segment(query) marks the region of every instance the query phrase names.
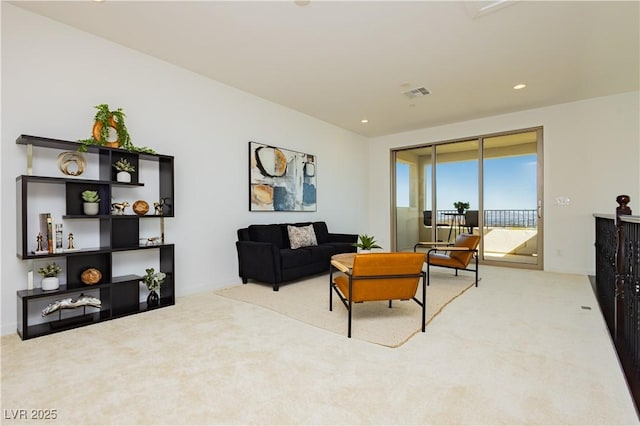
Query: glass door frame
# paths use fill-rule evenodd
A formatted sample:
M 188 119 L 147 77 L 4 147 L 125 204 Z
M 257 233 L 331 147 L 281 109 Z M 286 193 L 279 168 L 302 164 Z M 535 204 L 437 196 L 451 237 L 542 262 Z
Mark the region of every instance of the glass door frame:
M 398 152 L 429 147 L 435 147 L 435 155 L 432 153 L 432 166 L 437 162 L 437 147 L 440 145 L 478 140 L 478 209 L 480 213 L 478 219 L 479 230 L 484 233 L 484 193 L 483 189 L 484 141 L 486 139 L 523 133 L 536 132 L 536 173 L 537 223 L 536 228 L 537 232 L 536 239 L 537 245 L 536 249 L 537 259 L 536 263 L 513 263 L 495 260 L 488 260 L 484 258 L 484 238 L 481 238 L 479 263 L 488 265 L 507 266 L 515 268 L 543 270 L 544 266 L 544 182 L 543 139 L 543 126 L 534 127 L 461 138 L 392 149 L 390 153 L 391 179 L 391 204 L 390 209 L 391 229 L 391 245 L 392 251 L 397 251 L 397 241 L 396 176 L 395 164 Z M 432 182 L 435 192 L 435 167 L 432 167 Z M 432 193 L 433 199 L 431 205 L 434 206 L 436 194 Z

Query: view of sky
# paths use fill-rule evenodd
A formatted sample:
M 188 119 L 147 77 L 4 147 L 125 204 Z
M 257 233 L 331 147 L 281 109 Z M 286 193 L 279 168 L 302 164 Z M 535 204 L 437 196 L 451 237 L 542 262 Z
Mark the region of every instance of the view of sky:
M 484 210 L 515 209 L 535 209 L 537 204 L 536 185 L 536 155 L 528 155 L 512 157 L 504 157 L 484 160 Z M 454 209 L 453 203 L 457 201 L 470 202 L 470 209 L 478 209 L 478 161 L 466 161 L 439 164 L 436 169 L 437 193 L 437 209 L 442 210 Z M 396 170 L 396 186 L 397 207 L 408 207 L 410 203 L 409 188 L 410 165 L 405 163 L 397 163 Z M 426 170 L 427 182 L 427 208 L 431 203 L 431 166 L 427 166 Z

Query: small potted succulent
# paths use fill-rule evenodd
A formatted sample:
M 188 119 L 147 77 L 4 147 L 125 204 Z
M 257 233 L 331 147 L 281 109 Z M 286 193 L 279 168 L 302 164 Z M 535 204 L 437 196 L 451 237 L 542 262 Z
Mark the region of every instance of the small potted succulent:
M 81 195 L 84 202 L 83 205 L 84 213 L 87 215 L 97 215 L 99 211 L 99 203 L 100 199 L 97 191 L 89 190 L 84 190 Z
M 459 214 L 463 214 L 465 211 L 465 210 L 469 209 L 470 205 L 468 202 L 467 202 L 458 201 L 453 203 L 454 206 L 457 210 Z
M 54 262 L 38 269 L 38 273 L 43 276 L 41 283 L 42 290 L 55 290 L 59 288 L 59 280 L 58 276 L 61 272 L 62 268 Z
M 131 183 L 131 173 L 135 172 L 135 168 L 126 158 L 122 158 L 116 162 L 113 166 L 117 171 L 116 180 L 119 182 Z
M 143 281 L 149 291 L 149 294 L 147 298 L 147 306 L 150 307 L 157 306 L 159 302 L 159 296 L 157 292 L 159 291 L 166 277 L 166 274 L 162 272 L 155 272 L 155 268 L 144 269 L 146 273 L 143 277 Z
M 352 245 L 360 249 L 359 253 L 369 253 L 373 249 L 378 249 L 383 247 L 378 245 L 376 241 L 374 236 L 370 236 L 366 234 L 361 234 L 363 235 L 359 235 L 359 242 Z

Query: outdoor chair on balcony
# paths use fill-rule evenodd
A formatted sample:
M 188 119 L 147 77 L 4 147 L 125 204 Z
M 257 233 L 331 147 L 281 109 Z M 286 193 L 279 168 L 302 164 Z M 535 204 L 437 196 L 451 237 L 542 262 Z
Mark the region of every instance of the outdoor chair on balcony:
M 426 210 L 428 211 L 423 211 L 423 222 L 424 226 L 429 228 L 432 227 L 432 211 L 430 210 Z M 436 222 L 436 227 L 449 227 L 450 225 L 449 223 L 441 222 Z
M 478 221 L 478 210 L 467 210 L 465 213 L 464 227 L 467 228 L 469 234 L 473 234 L 473 228 L 479 226 Z
M 414 247 L 414 252 L 419 247 L 430 247 L 425 255 L 427 266 L 427 287 L 430 282 L 430 270 L 431 266 L 436 266 L 455 269 L 455 275 L 458 276 L 458 270 L 467 270 L 475 273 L 475 286 L 478 287 L 478 247 L 480 240 L 480 235 L 460 234 L 453 245 L 447 243 L 431 242 L 418 242 Z M 475 260 L 475 266 L 473 269 L 469 266 L 472 260 Z
M 388 307 L 392 309 L 392 300 L 414 300 L 422 309 L 421 321 L 423 333 L 425 331 L 426 311 L 426 298 L 425 273 L 422 269 L 424 262 L 424 255 L 417 253 L 397 252 L 393 253 L 375 253 L 351 255 L 342 255 L 343 260 L 334 259 L 331 263 L 330 278 L 330 293 L 329 308 L 332 312 L 333 293 L 334 291 L 347 309 L 348 313 L 348 337 L 351 337 L 353 303 L 357 303 L 369 301 L 388 301 Z M 420 278 L 422 278 L 422 295 L 421 300 L 416 299 L 416 295 Z M 345 274 L 333 277 L 334 268 Z

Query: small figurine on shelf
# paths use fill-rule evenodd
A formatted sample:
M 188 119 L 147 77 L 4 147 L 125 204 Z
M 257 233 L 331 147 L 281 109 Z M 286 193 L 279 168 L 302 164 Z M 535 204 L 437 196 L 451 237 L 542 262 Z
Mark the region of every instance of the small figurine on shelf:
M 167 200 L 169 200 L 169 197 L 162 197 L 158 202 L 154 202 L 155 215 L 160 215 L 160 216 L 164 215 L 164 205 L 168 206 Z
M 118 203 L 112 203 L 112 211 L 115 214 L 119 215 L 123 215 L 126 208 L 127 207 L 129 207 L 129 203 L 125 201 L 126 202 Z
M 39 231 L 37 238 L 37 244 L 36 253 L 39 252 L 43 252 L 43 237 L 41 233 Z
M 75 248 L 73 244 L 73 242 L 74 238 L 73 233 L 69 233 L 68 240 L 68 250 L 74 250 Z

